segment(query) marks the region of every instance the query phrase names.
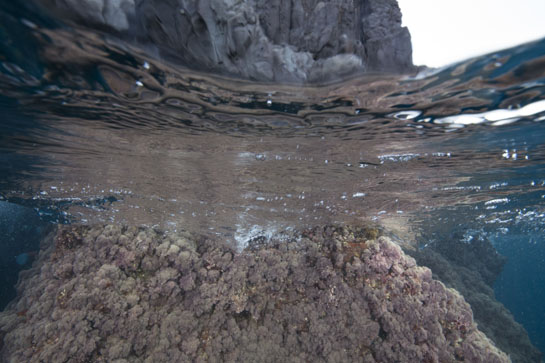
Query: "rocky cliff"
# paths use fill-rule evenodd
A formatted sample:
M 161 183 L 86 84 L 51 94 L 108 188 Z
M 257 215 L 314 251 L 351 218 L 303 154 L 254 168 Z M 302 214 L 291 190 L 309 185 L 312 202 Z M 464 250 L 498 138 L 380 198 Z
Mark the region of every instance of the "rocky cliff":
M 161 55 L 174 57 L 191 67 L 259 80 L 297 82 L 330 80 L 356 72 L 407 72 L 413 69 L 410 35 L 407 29 L 401 26 L 401 13 L 396 0 L 334 0 L 328 1 L 308 0 L 78 0 L 35 0 L 47 9 L 69 21 L 112 32 L 156 47 Z

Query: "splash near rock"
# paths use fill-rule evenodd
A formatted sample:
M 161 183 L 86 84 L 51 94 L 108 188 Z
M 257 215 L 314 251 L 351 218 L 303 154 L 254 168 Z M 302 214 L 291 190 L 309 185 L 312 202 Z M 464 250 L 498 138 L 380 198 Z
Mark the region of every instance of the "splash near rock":
M 108 226 L 104 227 L 62 227 L 51 240 L 32 269 L 22 275 L 18 286 L 19 296 L 0 316 L 0 333 L 3 338 L 1 360 L 15 362 L 61 361 L 128 362 L 216 361 L 276 361 L 303 362 L 307 361 L 422 362 L 456 361 L 475 362 L 509 362 L 508 357 L 496 348 L 474 324 L 470 307 L 457 292 L 432 279 L 430 270 L 417 265 L 391 240 L 365 228 L 328 226 L 306 231 L 296 239 L 249 246 L 245 251 L 238 252 L 226 243 L 184 233 L 166 234 L 149 229 Z
M 351 74 L 365 72 L 390 72 L 401 73 L 413 71 L 411 38 L 408 29 L 401 26 L 401 13 L 396 0 L 339 0 L 328 2 L 313 0 L 280 1 L 260 0 L 255 1 L 203 0 L 198 1 L 130 0 L 109 1 L 99 0 L 35 0 L 46 9 L 67 19 L 134 39 L 146 44 L 155 46 L 162 56 L 171 56 L 182 61 L 190 67 L 236 75 L 257 80 L 294 82 L 334 80 Z

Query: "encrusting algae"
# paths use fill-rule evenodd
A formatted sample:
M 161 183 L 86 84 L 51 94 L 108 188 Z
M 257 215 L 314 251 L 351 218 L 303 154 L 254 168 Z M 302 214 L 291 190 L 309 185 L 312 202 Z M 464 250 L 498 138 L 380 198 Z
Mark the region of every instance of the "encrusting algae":
M 150 229 L 109 226 L 96 227 L 60 227 L 31 269 L 22 274 L 18 286 L 19 297 L 0 315 L 0 330 L 3 337 L 2 360 L 13 362 L 66 361 L 85 362 L 256 361 L 264 362 L 349 361 L 376 362 L 400 361 L 409 362 L 509 362 L 509 358 L 496 347 L 474 324 L 470 307 L 456 291 L 433 279 L 430 269 L 420 267 L 376 227 L 325 226 L 307 230 L 290 240 L 252 243 L 242 252 L 225 242 L 199 237 L 187 233 L 169 234 Z

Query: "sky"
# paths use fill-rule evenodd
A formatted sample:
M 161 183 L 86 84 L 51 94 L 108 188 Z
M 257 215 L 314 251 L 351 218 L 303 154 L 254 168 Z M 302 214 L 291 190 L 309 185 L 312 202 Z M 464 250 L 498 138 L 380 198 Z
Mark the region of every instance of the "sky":
M 403 14 L 403 25 L 408 27 L 411 34 L 413 47 L 413 64 L 438 67 L 469 58 L 545 37 L 545 0 L 397 0 Z

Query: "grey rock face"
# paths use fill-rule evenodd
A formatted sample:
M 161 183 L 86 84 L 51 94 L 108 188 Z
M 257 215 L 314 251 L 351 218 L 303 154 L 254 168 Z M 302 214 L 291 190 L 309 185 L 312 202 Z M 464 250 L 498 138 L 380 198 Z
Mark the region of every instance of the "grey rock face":
M 129 18 L 133 18 L 135 5 L 133 0 L 45 0 L 39 2 L 44 4 L 48 9 L 53 8 L 59 14 L 77 20 L 83 21 L 90 25 L 101 25 L 120 32 L 129 30 Z
M 386 71 L 399 73 L 412 71 L 412 51 L 409 31 L 401 25 L 401 13 L 396 0 L 334 0 L 330 1 L 308 0 L 81 0 L 36 0 L 64 16 L 96 27 L 107 28 L 119 34 L 135 37 L 141 41 L 153 43 L 163 53 L 176 56 L 189 66 L 258 80 L 298 82 L 311 81 L 327 81 L 358 72 Z

